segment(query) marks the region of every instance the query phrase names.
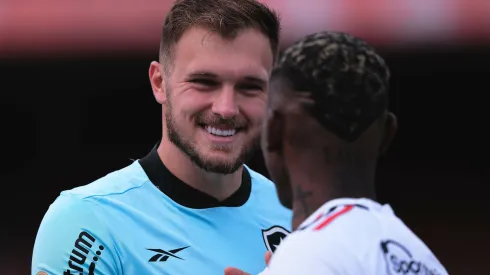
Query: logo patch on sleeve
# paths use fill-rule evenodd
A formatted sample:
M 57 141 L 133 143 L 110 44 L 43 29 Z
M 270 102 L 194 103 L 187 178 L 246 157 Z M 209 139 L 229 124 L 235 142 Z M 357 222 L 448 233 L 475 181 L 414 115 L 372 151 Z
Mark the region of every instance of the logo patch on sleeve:
M 64 271 L 63 275 L 83 274 L 94 275 L 97 262 L 102 255 L 104 250 L 104 246 L 102 244 L 96 245 L 97 239 L 86 231 L 82 231 L 79 235 L 74 244 L 74 246 L 69 258 L 68 265 L 69 268 Z M 86 271 L 85 269 L 85 263 L 87 259 L 91 260 L 91 261 Z
M 264 230 L 262 230 L 262 234 L 265 245 L 268 251 L 271 251 L 273 254 L 277 248 L 282 241 L 290 232 L 284 228 L 280 226 L 273 226 L 268 229 Z
M 387 274 L 393 275 L 400 274 L 417 274 L 438 275 L 442 274 L 437 269 L 431 268 L 427 265 L 421 261 L 415 259 L 411 252 L 404 246 L 400 243 L 393 240 L 386 240 L 381 242 L 381 248 L 386 264 L 386 268 Z

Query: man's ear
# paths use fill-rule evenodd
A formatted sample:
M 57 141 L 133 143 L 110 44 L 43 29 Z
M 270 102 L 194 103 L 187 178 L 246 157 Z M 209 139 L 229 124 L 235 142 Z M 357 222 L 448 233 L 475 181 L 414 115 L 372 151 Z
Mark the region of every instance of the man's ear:
M 283 141 L 284 127 L 284 123 L 285 123 L 283 114 L 277 111 L 269 111 L 266 120 L 266 130 L 264 134 L 266 135 L 265 140 L 266 138 L 266 150 L 271 153 L 276 153 L 282 150 Z
M 392 142 L 396 134 L 398 126 L 397 124 L 397 120 L 396 116 L 392 113 L 388 112 L 385 118 L 383 130 L 382 137 L 379 150 L 380 150 L 380 155 L 384 154 L 388 149 Z
M 153 61 L 150 65 L 149 72 L 149 76 L 151 85 L 153 92 L 153 94 L 157 102 L 161 104 L 165 104 L 167 99 L 166 95 L 164 79 L 164 75 L 163 68 L 159 62 L 155 61 Z

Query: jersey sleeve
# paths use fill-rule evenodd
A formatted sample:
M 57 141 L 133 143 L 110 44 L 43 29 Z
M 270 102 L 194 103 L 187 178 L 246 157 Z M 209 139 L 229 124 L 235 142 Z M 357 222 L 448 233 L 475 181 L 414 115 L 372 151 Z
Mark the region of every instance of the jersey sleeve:
M 50 207 L 44 217 L 39 228 L 36 238 L 33 251 L 31 271 L 31 275 L 42 274 L 55 275 L 77 275 L 81 274 L 96 275 L 100 274 L 109 275 L 113 275 L 120 274 L 118 267 L 117 257 L 111 237 L 108 232 L 108 228 L 104 226 L 97 218 L 94 211 L 94 205 L 80 198 L 75 198 L 70 196 L 60 195 Z
M 324 239 L 320 241 L 313 239 L 311 235 L 307 234 L 297 234 L 293 233 L 284 241 L 273 256 L 267 269 L 260 275 L 289 275 L 312 274 L 337 275 L 363 274 L 363 270 L 362 266 L 357 260 L 356 256 L 343 245 L 338 242 L 333 238 Z

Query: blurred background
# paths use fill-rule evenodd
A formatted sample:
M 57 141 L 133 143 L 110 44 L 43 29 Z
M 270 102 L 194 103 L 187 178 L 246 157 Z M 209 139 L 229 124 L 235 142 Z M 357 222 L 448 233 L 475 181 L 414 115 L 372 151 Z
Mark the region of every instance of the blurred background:
M 2 162 L 0 173 L 2 223 L 0 243 L 4 248 L 0 261 L 0 274 L 29 274 L 33 243 L 40 222 L 48 207 L 62 190 L 86 184 L 145 155 L 161 137 L 161 107 L 154 101 L 148 79 L 148 64 L 157 58 L 161 25 L 166 12 L 173 3 L 169 0 L 91 0 L 77 1 L 55 0 L 0 0 L 0 150 Z M 389 153 L 381 159 L 378 175 L 379 201 L 391 204 L 397 214 L 426 242 L 452 274 L 490 274 L 487 265 L 490 226 L 488 220 L 490 208 L 484 188 L 490 181 L 490 175 L 486 170 L 489 158 L 487 127 L 488 123 L 490 63 L 490 0 L 416 0 L 404 1 L 382 0 L 361 1 L 349 0 L 263 0 L 281 14 L 283 25 L 283 48 L 301 36 L 320 30 L 346 31 L 363 38 L 376 46 L 388 62 L 393 72 L 391 108 L 399 118 L 399 132 Z M 249 165 L 267 175 L 259 152 Z

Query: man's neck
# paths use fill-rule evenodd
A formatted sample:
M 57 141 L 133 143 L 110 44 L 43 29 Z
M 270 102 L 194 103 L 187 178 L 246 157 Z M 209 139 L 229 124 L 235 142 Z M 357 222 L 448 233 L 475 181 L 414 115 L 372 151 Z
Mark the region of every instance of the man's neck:
M 339 171 L 339 168 L 331 169 L 316 170 L 311 168 L 320 167 L 317 165 L 306 165 L 301 169 L 296 169 L 296 171 L 290 171 L 290 179 L 293 190 L 293 230 L 296 230 L 302 222 L 315 212 L 319 208 L 328 201 L 339 198 L 368 198 L 375 199 L 374 180 L 374 172 L 367 174 L 361 171 L 355 172 L 354 170 L 342 169 L 346 172 Z
M 160 158 L 169 171 L 182 181 L 190 186 L 215 198 L 221 201 L 229 197 L 238 190 L 241 184 L 243 167 L 231 174 L 224 175 L 207 172 L 201 169 L 193 163 L 187 155 L 186 155 L 171 142 L 164 137 L 161 142 L 157 150 Z

